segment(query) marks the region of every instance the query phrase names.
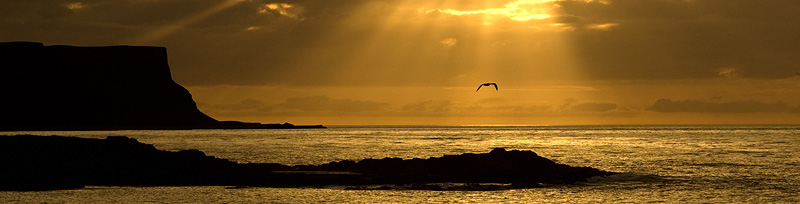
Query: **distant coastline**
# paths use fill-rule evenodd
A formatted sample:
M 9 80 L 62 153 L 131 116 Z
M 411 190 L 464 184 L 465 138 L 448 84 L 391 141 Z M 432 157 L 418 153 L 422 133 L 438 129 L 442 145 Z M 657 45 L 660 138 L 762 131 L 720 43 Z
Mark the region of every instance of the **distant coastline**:
M 792 128 L 800 126 L 800 124 L 626 124 L 622 125 L 328 125 L 325 127 L 334 128 L 357 128 L 361 127 L 368 128 L 404 128 L 411 127 L 434 128 L 500 128 L 504 127 L 513 128 L 517 127 L 521 128 L 528 127 L 534 127 L 547 129 L 554 128 L 566 128 L 573 127 L 580 128 L 591 127 L 603 129 L 604 128 L 650 128 L 654 127 L 675 128 L 698 127 L 698 128 L 717 127 L 733 128 L 740 127 L 745 127 L 749 128 L 756 127 L 774 128 L 783 127 L 787 127 Z

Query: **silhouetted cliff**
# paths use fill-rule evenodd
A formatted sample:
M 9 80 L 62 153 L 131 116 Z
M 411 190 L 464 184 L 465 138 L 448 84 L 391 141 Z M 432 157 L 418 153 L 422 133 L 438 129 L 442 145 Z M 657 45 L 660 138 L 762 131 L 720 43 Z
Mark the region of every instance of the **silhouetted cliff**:
M 0 136 L 0 190 L 46 190 L 80 188 L 86 185 L 135 186 L 177 186 L 200 185 L 284 187 L 296 187 L 338 185 L 354 186 L 363 190 L 365 185 L 392 185 L 396 187 L 380 187 L 386 189 L 407 185 L 412 189 L 448 190 L 430 183 L 509 183 L 505 188 L 524 188 L 537 187 L 541 184 L 568 184 L 583 181 L 590 177 L 616 174 L 587 167 L 572 167 L 554 162 L 529 151 L 507 151 L 499 148 L 484 154 L 448 155 L 436 158 L 407 160 L 396 158 L 373 159 L 333 162 L 317 166 L 309 165 L 290 166 L 278 164 L 241 164 L 224 159 L 215 158 L 197 150 L 186 150 L 175 152 L 158 150 L 153 146 L 125 137 L 109 137 L 105 139 L 91 139 L 71 137 L 22 135 L 18 136 Z M 499 189 L 470 186 L 467 190 L 494 190 Z
M 94 47 L 50 46 L 31 42 L 0 43 L 0 91 L 3 95 L 0 105 L 0 130 L 77 130 L 108 129 L 184 129 L 207 128 L 296 128 L 290 125 L 231 122 L 222 123 L 199 111 L 189 92 L 172 80 L 168 66 L 166 48 L 160 47 L 125 46 Z

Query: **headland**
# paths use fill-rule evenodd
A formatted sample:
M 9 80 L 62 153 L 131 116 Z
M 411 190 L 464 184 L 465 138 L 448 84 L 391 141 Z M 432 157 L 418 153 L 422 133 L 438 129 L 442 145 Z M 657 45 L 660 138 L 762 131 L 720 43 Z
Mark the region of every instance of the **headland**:
M 59 45 L 49 46 L 35 42 L 0 42 L 0 90 L 3 94 L 3 100 L 0 100 L 0 130 L 10 131 L 21 130 L 117 130 L 130 129 L 134 130 L 151 129 L 278 129 L 301 128 L 325 128 L 321 125 L 265 124 L 233 121 L 219 121 L 201 112 L 187 89 L 177 83 L 172 79 L 167 59 L 167 49 L 163 47 L 129 46 L 80 47 Z

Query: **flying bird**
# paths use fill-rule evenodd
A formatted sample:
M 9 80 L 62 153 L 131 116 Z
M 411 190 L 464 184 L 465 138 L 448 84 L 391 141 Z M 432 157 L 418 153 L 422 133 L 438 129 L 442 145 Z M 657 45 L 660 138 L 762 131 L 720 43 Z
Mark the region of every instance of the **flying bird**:
M 495 83 L 484 83 L 482 84 L 477 88 L 476 93 L 479 89 L 480 90 L 481 87 L 486 86 L 494 86 L 496 90 L 499 90 L 497 84 Z

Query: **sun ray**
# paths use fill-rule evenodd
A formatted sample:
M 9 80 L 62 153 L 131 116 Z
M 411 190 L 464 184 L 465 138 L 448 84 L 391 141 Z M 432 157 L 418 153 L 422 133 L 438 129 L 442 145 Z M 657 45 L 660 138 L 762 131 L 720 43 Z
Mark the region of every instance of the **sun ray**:
M 139 45 L 144 44 L 148 44 L 157 41 L 186 28 L 188 26 L 203 20 L 211 16 L 234 6 L 240 3 L 244 2 L 244 0 L 222 0 L 221 2 L 205 10 L 199 12 L 195 14 L 182 19 L 170 25 L 166 25 L 161 27 L 135 39 L 131 43 Z
M 374 99 L 378 97 L 395 96 L 385 100 L 398 106 L 425 101 L 447 101 L 462 107 L 469 107 L 484 110 L 501 107 L 562 107 L 565 99 L 590 100 L 587 90 L 551 90 L 545 87 L 585 86 L 578 82 L 582 77 L 568 41 L 567 33 L 580 29 L 612 29 L 617 24 L 592 24 L 591 28 L 558 22 L 557 16 L 563 15 L 559 3 L 567 0 L 516 1 L 499 5 L 497 1 L 471 1 L 449 0 L 433 1 L 403 0 L 388 3 L 384 1 L 374 1 L 349 8 L 349 16 L 339 21 L 328 22 L 323 35 L 310 35 L 301 42 L 314 42 L 313 46 L 302 47 L 294 68 L 324 72 L 326 83 L 338 84 L 345 92 L 324 92 L 333 95 L 349 96 L 355 99 Z M 492 81 L 504 85 L 499 92 L 474 92 L 474 84 Z M 459 123 L 456 118 L 465 116 L 463 111 L 442 112 L 437 118 L 442 123 Z M 482 111 L 477 115 L 467 114 L 489 124 L 493 118 L 504 117 L 502 112 Z M 372 87 L 380 87 L 381 91 L 366 91 L 355 95 L 352 89 L 365 90 L 362 86 L 365 81 Z M 335 62 L 334 69 L 317 69 L 320 63 Z M 274 12 L 287 7 L 275 4 L 264 7 Z M 480 103 L 492 99 L 502 99 L 499 103 L 487 105 Z M 445 87 L 469 87 L 462 91 Z M 603 3 L 599 1 L 574 0 L 580 2 Z M 330 48 L 335 47 L 343 52 L 330 52 Z M 398 84 L 406 85 L 402 88 L 390 88 Z M 456 11 L 463 11 L 459 16 Z
M 456 101 L 479 101 L 497 97 L 505 99 L 504 106 L 528 106 L 541 105 L 553 107 L 563 106 L 564 100 L 574 98 L 585 100 L 592 97 L 593 91 L 576 90 L 568 91 L 544 91 L 542 87 L 565 86 L 588 86 L 582 82 L 583 74 L 567 36 L 579 29 L 609 30 L 617 24 L 595 24 L 585 27 L 560 22 L 558 17 L 564 12 L 561 4 L 565 2 L 608 4 L 608 1 L 584 0 L 518 0 L 499 5 L 486 2 L 484 6 L 476 8 L 452 7 L 427 7 L 424 11 L 431 13 L 437 13 L 452 17 L 451 19 L 470 21 L 483 26 L 472 26 L 478 37 L 470 39 L 475 46 L 475 57 L 463 59 L 478 67 L 467 74 L 466 80 L 498 82 L 512 88 L 500 93 L 483 93 L 459 96 Z M 491 117 L 500 115 L 484 115 Z

